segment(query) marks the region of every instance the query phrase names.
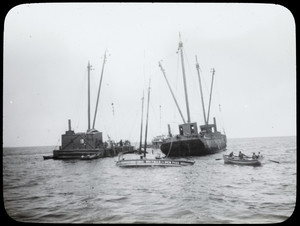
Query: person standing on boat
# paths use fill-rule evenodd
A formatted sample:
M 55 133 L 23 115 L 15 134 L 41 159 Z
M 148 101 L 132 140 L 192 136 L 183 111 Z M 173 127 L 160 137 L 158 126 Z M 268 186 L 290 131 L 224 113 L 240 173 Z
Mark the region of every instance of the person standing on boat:
M 260 153 L 259 151 L 257 157 L 256 155 L 257 159 L 261 157 Z
M 244 154 L 241 153 L 243 152 L 239 151 L 239 158 L 242 159 L 243 159 Z
M 255 155 L 255 152 L 253 152 L 252 159 L 257 159 L 259 157 Z

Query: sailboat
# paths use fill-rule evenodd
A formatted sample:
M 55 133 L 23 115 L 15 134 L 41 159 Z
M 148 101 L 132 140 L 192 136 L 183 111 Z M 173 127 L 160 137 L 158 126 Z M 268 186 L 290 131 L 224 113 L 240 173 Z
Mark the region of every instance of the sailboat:
M 217 130 L 217 126 L 215 116 L 213 119 L 213 123 L 209 125 L 209 118 L 211 101 L 213 84 L 215 69 L 212 70 L 212 78 L 208 111 L 208 115 L 206 116 L 202 90 L 200 74 L 199 69 L 199 65 L 196 56 L 196 67 L 198 74 L 198 78 L 199 82 L 202 105 L 204 120 L 205 124 L 200 126 L 200 132 L 198 133 L 197 122 L 191 122 L 190 115 L 188 96 L 185 72 L 183 54 L 183 44 L 181 40 L 180 33 L 179 35 L 179 45 L 177 53 L 180 51 L 182 69 L 185 97 L 186 106 L 187 112 L 187 122 L 185 119 L 180 108 L 173 92 L 166 76 L 165 70 L 163 68 L 160 61 L 158 66 L 160 67 L 165 79 L 176 105 L 182 119 L 184 123 L 179 125 L 179 134 L 175 135 L 171 135 L 169 124 L 169 134 L 168 138 L 164 139 L 160 146 L 161 151 L 167 156 L 199 156 L 217 153 L 225 150 L 227 145 L 227 140 L 226 136 Z
M 138 153 L 144 153 L 141 155 L 137 155 L 136 153 L 128 152 L 123 152 L 118 155 L 118 160 L 116 163 L 117 166 L 122 167 L 152 167 L 157 166 L 172 167 L 176 167 L 192 165 L 194 164 L 194 161 L 165 158 L 160 157 L 160 155 L 152 155 L 152 157 L 149 157 L 149 152 L 147 158 L 147 141 L 148 121 L 149 111 L 150 89 L 150 82 L 149 82 L 147 106 L 147 114 L 146 123 L 145 134 L 144 149 L 142 152 L 142 142 L 143 120 L 143 116 L 144 96 L 143 96 L 142 100 L 142 111 L 141 124 L 140 141 L 140 145 Z
M 95 124 L 100 92 L 106 58 L 106 54 L 105 52 L 103 61 L 101 74 L 95 111 L 93 123 L 91 128 L 90 111 L 90 71 L 92 70 L 92 66 L 88 61 L 87 71 L 88 69 L 88 128 L 86 132 L 79 132 L 75 133 L 71 126 L 71 119 L 68 120 L 68 129 L 65 133 L 61 135 L 61 145 L 58 150 L 53 150 L 53 159 L 77 159 L 88 160 L 97 158 L 115 156 L 121 151 L 127 151 L 133 149 L 133 146 L 129 145 L 125 147 L 126 146 L 121 146 L 115 147 L 103 141 L 103 137 L 102 133 L 95 129 Z

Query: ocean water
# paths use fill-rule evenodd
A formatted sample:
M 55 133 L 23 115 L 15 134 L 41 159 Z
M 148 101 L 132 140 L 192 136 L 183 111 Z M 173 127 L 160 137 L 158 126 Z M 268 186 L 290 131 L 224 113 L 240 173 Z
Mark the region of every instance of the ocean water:
M 296 196 L 296 137 L 269 137 L 267 138 L 250 138 L 228 139 L 228 146 L 226 151 L 212 155 L 200 157 L 191 157 L 196 163 L 192 166 L 180 167 L 120 168 L 115 165 L 117 157 L 104 158 L 87 161 L 75 160 L 43 160 L 43 155 L 52 154 L 53 147 L 45 147 L 3 148 L 3 190 L 4 206 L 7 213 L 12 219 L 21 222 L 46 223 L 198 223 L 272 223 L 283 222 L 291 216 L 295 208 Z M 249 166 L 227 165 L 221 159 L 223 153 L 229 153 L 232 151 L 236 154 L 240 151 L 247 154 L 260 151 L 264 156 L 263 165 L 257 167 Z

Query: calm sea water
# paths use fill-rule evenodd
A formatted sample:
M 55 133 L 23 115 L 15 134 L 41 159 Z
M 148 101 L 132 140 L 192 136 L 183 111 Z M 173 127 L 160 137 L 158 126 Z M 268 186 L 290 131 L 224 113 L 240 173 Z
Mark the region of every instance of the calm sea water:
M 196 161 L 193 166 L 163 168 L 159 167 L 145 168 L 120 168 L 115 165 L 116 157 L 97 159 L 88 161 L 72 160 L 43 160 L 43 155 L 52 154 L 53 147 L 3 148 L 3 188 L 4 206 L 7 213 L 12 219 L 22 222 L 55 223 L 275 223 L 284 221 L 291 216 L 295 208 L 296 196 L 296 137 L 271 137 L 265 138 L 228 139 L 228 146 L 225 153 L 241 151 L 246 154 L 260 151 L 265 158 L 262 166 L 256 167 L 251 166 L 225 165 L 223 160 L 218 160 L 224 152 L 208 156 L 190 158 Z M 278 161 L 279 163 L 271 162 L 270 160 Z

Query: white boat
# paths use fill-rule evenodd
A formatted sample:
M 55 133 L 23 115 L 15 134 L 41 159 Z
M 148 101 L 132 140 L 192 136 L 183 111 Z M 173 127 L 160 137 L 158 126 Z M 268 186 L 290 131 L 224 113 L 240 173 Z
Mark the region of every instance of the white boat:
M 82 155 L 81 158 L 83 160 L 88 160 L 100 158 L 103 156 L 99 154 L 90 154 L 92 155 L 88 154 L 86 155 Z
M 225 155 L 224 153 L 223 157 L 224 161 L 225 164 L 229 164 L 246 165 L 257 166 L 261 165 L 261 161 L 259 160 L 262 158 L 254 158 L 245 156 L 242 158 L 241 158 L 238 156 L 233 156 Z
M 135 153 L 130 152 L 132 153 L 125 152 L 118 155 L 118 160 L 116 163 L 117 166 L 122 167 L 142 167 L 157 166 L 178 167 L 182 166 L 193 165 L 195 161 L 181 160 L 171 159 L 165 158 L 161 158 L 159 154 L 158 156 L 153 155 L 153 150 L 152 153 L 152 157 L 149 153 L 148 155 L 148 159 L 146 156 L 147 150 L 146 151 L 147 145 L 147 138 L 148 118 L 149 108 L 150 90 L 150 86 L 149 84 L 148 93 L 147 118 L 146 119 L 145 140 L 143 154 L 142 155 L 136 153 L 141 153 L 142 153 L 142 134 L 143 128 L 142 130 L 143 124 L 143 106 L 144 96 L 142 99 L 142 115 L 141 126 L 140 145 L 139 150 Z
M 152 140 L 152 147 L 155 148 L 160 148 L 161 145 L 167 137 L 164 135 L 157 135 L 159 136 L 155 136 Z
M 116 165 L 120 167 L 152 167 L 156 166 L 169 167 L 177 167 L 193 165 L 195 163 L 194 161 L 178 159 L 163 158 L 157 157 L 157 156 L 153 158 L 153 156 L 149 158 L 145 157 L 142 155 L 134 156 L 124 153 L 120 153 Z M 129 157 L 127 158 L 125 160 L 125 157 Z M 138 154 L 133 154 L 136 155 Z

